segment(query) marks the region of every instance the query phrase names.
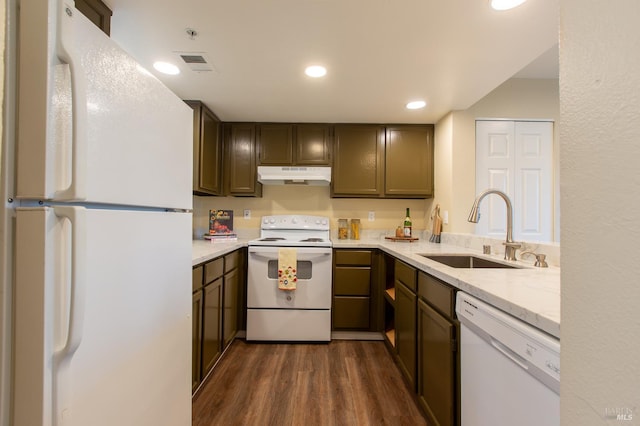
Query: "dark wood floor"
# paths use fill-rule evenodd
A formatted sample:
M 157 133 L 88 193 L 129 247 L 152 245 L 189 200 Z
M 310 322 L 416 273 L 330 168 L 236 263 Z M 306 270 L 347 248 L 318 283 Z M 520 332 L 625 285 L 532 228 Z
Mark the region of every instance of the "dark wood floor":
M 359 341 L 333 341 L 328 344 L 287 344 L 249 343 L 236 339 L 196 397 L 193 404 L 193 426 L 232 425 L 427 425 L 422 415 L 383 342 Z

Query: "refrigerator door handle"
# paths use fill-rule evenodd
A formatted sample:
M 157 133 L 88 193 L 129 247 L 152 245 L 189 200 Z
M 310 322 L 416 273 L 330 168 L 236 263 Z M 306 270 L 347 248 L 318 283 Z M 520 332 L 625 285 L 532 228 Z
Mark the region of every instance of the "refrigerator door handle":
M 73 50 L 74 28 L 73 15 L 76 11 L 75 7 L 67 4 L 65 0 L 57 0 L 57 10 L 56 55 L 61 62 L 68 64 L 71 84 L 72 114 L 71 178 L 69 187 L 55 192 L 54 199 L 61 201 L 80 201 L 86 199 L 86 152 L 87 134 L 86 130 L 87 114 L 87 87 L 81 62 Z
M 83 207 L 67 206 L 54 206 L 55 215 L 60 218 L 65 218 L 69 220 L 71 224 L 71 275 L 68 322 L 66 329 L 67 333 L 64 344 L 60 347 L 55 349 L 54 356 L 59 366 L 62 361 L 71 357 L 79 346 L 82 338 L 85 304 L 86 274 L 86 209 Z

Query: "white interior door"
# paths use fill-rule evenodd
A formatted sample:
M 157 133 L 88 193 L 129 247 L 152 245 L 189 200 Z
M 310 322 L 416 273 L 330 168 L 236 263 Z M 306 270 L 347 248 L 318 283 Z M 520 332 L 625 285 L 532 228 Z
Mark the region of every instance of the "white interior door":
M 514 121 L 476 121 L 476 194 L 488 188 L 497 189 L 504 192 L 513 200 L 514 189 L 513 168 L 515 154 Z M 504 237 L 506 233 L 506 207 L 504 201 L 498 196 L 489 196 L 482 203 L 480 207 L 480 219 L 476 227 L 476 234 L 500 237 Z
M 551 241 L 553 236 L 553 122 L 495 120 L 497 121 L 476 121 L 476 193 L 489 188 L 499 189 L 508 195 L 513 205 L 513 236 L 515 240 L 526 241 Z M 499 197 L 489 196 L 480 206 L 481 219 L 476 226 L 476 234 L 502 238 L 506 235 L 506 205 Z

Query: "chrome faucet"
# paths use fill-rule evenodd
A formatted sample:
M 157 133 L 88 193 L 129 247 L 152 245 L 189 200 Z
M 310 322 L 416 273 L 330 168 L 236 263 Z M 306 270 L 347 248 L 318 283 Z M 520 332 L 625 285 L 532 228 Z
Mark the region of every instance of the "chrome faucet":
M 513 214 L 511 201 L 505 193 L 499 190 L 493 189 L 488 189 L 477 196 L 475 200 L 468 218 L 468 222 L 477 223 L 479 220 L 479 204 L 484 197 L 490 194 L 497 194 L 505 201 L 507 210 L 507 229 L 506 240 L 503 244 L 505 245 L 505 254 L 504 259 L 516 261 L 516 250 L 520 248 L 522 244 L 514 243 L 512 236 L 512 230 Z

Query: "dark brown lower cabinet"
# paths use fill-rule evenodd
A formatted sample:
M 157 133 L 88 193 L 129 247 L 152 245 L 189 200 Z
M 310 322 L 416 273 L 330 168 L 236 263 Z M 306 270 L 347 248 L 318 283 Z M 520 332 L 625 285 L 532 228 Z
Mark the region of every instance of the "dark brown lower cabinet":
M 455 339 L 456 328 L 453 324 L 423 301 L 418 300 L 418 331 L 419 335 L 418 360 L 418 395 L 424 409 L 432 419 L 434 425 L 454 425 L 455 417 L 456 370 L 455 351 L 451 344 Z
M 226 348 L 231 342 L 237 333 L 238 325 L 238 314 L 237 316 L 238 305 L 239 270 L 236 268 L 224 275 L 224 307 L 223 330 L 223 347 Z
M 411 389 L 415 391 L 416 363 L 416 302 L 417 298 L 416 294 L 400 282 L 396 280 L 395 295 L 395 340 L 400 369 L 411 385 Z
M 201 363 L 201 343 L 202 321 L 202 313 L 203 291 L 199 290 L 193 293 L 192 318 L 192 393 L 196 390 L 200 383 Z
M 334 297 L 333 316 L 333 329 L 336 330 L 346 329 L 351 330 L 368 330 L 370 326 L 370 297 L 346 296 Z
M 202 377 L 206 376 L 222 353 L 222 306 L 223 276 L 204 286 L 203 317 L 202 366 Z
M 352 249 L 335 249 L 333 259 L 333 295 L 332 318 L 332 329 L 338 331 L 375 331 L 379 322 L 375 317 L 375 308 L 378 298 L 372 289 L 377 288 L 375 280 L 375 262 L 377 258 L 372 250 Z
M 430 424 L 444 426 L 459 425 L 459 353 L 458 348 L 459 324 L 455 316 L 455 290 L 447 284 L 423 272 L 419 272 L 418 279 L 418 289 L 419 299 L 417 303 L 418 359 L 417 366 L 418 370 L 417 391 L 419 400 L 428 417 Z

